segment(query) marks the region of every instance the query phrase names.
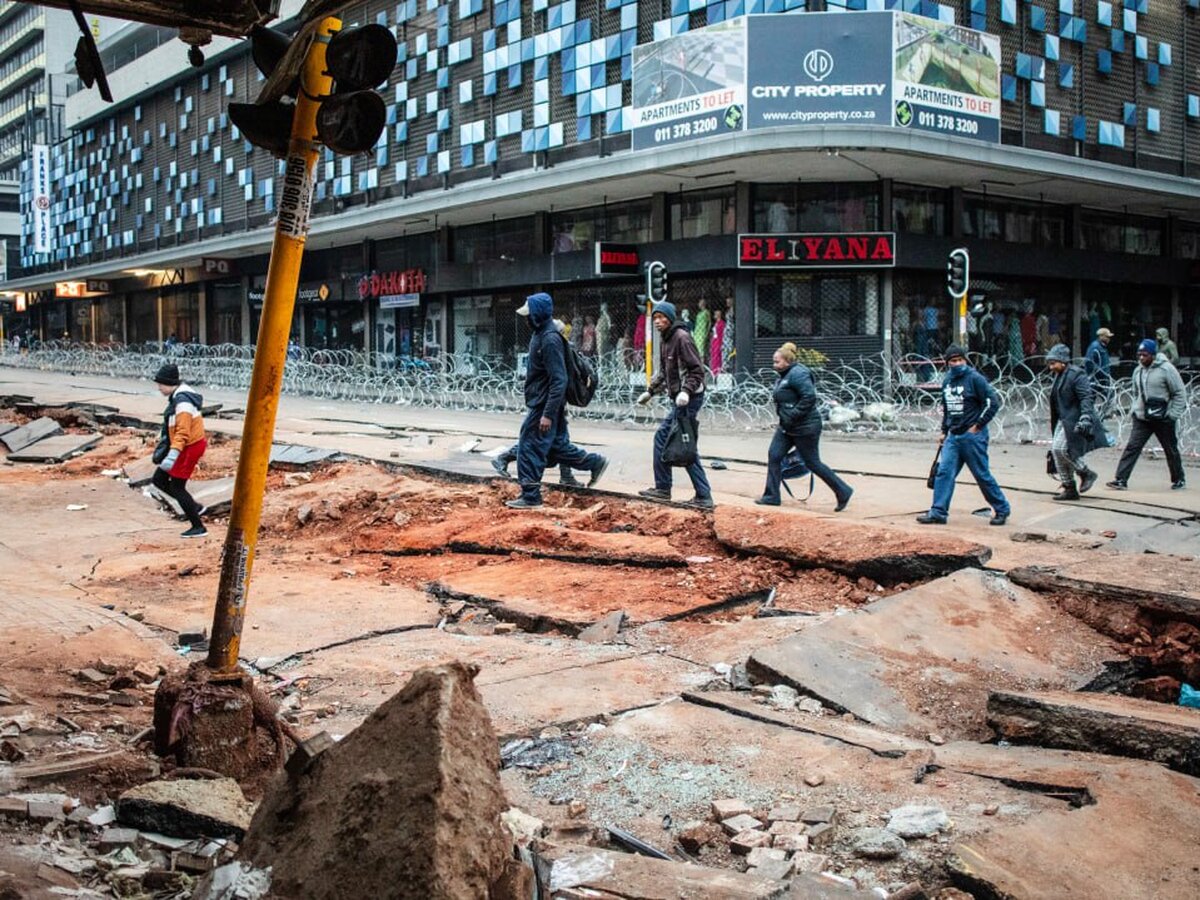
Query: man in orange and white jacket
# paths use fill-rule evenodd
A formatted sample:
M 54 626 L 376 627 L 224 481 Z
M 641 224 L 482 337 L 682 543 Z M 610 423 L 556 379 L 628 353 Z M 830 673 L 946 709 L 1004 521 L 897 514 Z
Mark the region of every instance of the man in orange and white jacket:
M 207 447 L 207 443 L 201 409 L 203 401 L 201 395 L 188 385 L 181 383 L 177 365 L 163 364 L 155 375 L 154 380 L 160 392 L 169 398 L 164 414 L 160 438 L 152 458 L 157 465 L 152 481 L 155 486 L 175 499 L 179 504 L 191 527 L 181 535 L 186 538 L 203 537 L 208 533 L 201 519 L 202 510 L 187 490 L 187 482 Z

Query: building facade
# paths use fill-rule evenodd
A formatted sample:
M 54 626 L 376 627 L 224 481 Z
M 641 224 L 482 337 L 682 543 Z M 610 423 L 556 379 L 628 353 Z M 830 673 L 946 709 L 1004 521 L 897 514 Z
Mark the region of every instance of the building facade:
M 373 153 L 351 158 L 325 153 L 318 167 L 313 221 L 296 304 L 293 339 L 316 350 L 372 352 L 377 365 L 409 366 L 445 358 L 461 369 L 516 362 L 526 339 L 514 310 L 531 290 L 547 289 L 585 352 L 620 352 L 635 369 L 643 340 L 640 278 L 595 275 L 595 243 L 626 243 L 669 266 L 671 298 L 700 328 L 706 359 L 715 373 L 756 371 L 784 339 L 832 360 L 936 355 L 963 326 L 973 349 L 1007 366 L 1038 358 L 1059 339 L 1081 352 L 1099 326 L 1116 331 L 1112 349 L 1127 361 L 1140 337 L 1167 326 L 1185 356 L 1200 358 L 1200 0 L 1011 0 L 794 2 L 790 0 L 579 0 L 403 2 L 355 4 L 345 12 L 346 24 L 378 22 L 394 29 L 401 48 L 387 87 L 388 127 Z M 11 287 L 23 293 L 33 336 L 102 343 L 248 343 L 255 339 L 282 163 L 246 141 L 226 115 L 229 102 L 254 100 L 262 81 L 244 43 L 215 43 L 203 69 L 186 67 L 183 44 L 155 44 L 111 74 L 118 103 L 105 107 L 89 92 L 73 92 L 66 105 L 68 135 L 52 146 L 54 249 L 34 254 L 27 233 Z M 872 93 L 829 86 L 871 54 L 867 24 L 888 10 L 923 17 L 887 23 L 889 109 L 870 125 L 844 109 L 770 114 L 768 99 L 802 84 L 809 99 Z M 711 133 L 693 135 L 670 98 L 724 97 L 730 84 L 751 87 Z M 929 113 L 898 93 L 905 78 L 921 82 L 907 97 L 978 96 L 991 112 L 974 119 Z M 966 321 L 944 290 L 946 252 L 959 245 L 972 252 L 971 287 Z M 768 46 L 795 25 L 845 41 L 792 54 Z M 888 255 L 854 258 L 869 236 L 888 236 Z M 727 36 L 744 17 L 760 20 L 741 46 Z M 658 114 L 674 116 L 665 127 L 642 127 Z M 792 246 L 791 258 L 755 248 Z

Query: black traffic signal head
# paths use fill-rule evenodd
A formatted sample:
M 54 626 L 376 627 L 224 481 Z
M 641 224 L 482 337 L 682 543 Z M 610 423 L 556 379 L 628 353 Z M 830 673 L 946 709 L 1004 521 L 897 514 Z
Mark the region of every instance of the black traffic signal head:
M 969 282 L 969 256 L 967 250 L 959 247 L 950 252 L 947 263 L 947 290 L 950 296 L 956 298 L 961 297 L 967 293 Z
M 656 303 L 664 301 L 668 295 L 668 269 L 662 262 L 654 261 L 648 265 L 648 292 L 652 301 Z
M 384 26 L 377 24 L 342 30 L 333 35 L 326 50 L 326 70 L 334 80 L 339 92 L 345 92 L 376 87 L 387 79 L 396 64 L 397 52 L 397 42 L 392 32 Z

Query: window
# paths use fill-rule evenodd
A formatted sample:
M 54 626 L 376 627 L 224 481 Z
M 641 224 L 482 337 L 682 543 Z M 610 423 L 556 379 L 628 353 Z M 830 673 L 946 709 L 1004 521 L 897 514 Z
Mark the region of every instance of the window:
M 651 203 L 647 200 L 584 209 L 554 214 L 551 219 L 552 237 L 551 253 L 556 254 L 590 249 L 594 241 L 608 241 L 626 243 L 637 243 L 648 242 L 651 238 Z
M 756 279 L 756 330 L 758 338 L 827 336 L 875 335 L 879 333 L 879 319 L 880 313 L 878 279 L 876 274 L 805 273 L 760 277 Z
M 1180 258 L 1189 259 L 1200 259 L 1200 223 L 1188 222 L 1178 222 L 1178 254 Z
M 1082 223 L 1082 248 L 1107 252 L 1147 255 L 1161 255 L 1163 239 L 1162 223 L 1157 220 L 1085 210 Z
M 736 232 L 736 201 L 734 188 L 730 188 L 713 191 L 699 191 L 674 195 L 670 199 L 670 237 L 678 239 L 694 238 L 713 235 L 732 234 Z
M 893 229 L 898 232 L 938 235 L 945 235 L 946 213 L 946 192 L 942 189 L 908 185 L 896 185 L 893 189 Z
M 518 259 L 528 259 L 533 253 L 534 220 L 531 216 L 515 219 L 479 224 L 456 229 L 454 233 L 454 246 L 455 260 L 463 264 L 490 260 L 514 261 Z
M 809 184 L 798 183 L 779 185 L 756 185 L 754 190 L 753 227 L 755 231 L 771 233 L 802 232 L 846 232 L 875 230 L 879 224 L 879 192 L 877 183 Z
M 969 194 L 964 197 L 962 226 L 964 235 L 989 240 L 1049 247 L 1065 246 L 1066 228 L 1066 209 L 1056 205 Z

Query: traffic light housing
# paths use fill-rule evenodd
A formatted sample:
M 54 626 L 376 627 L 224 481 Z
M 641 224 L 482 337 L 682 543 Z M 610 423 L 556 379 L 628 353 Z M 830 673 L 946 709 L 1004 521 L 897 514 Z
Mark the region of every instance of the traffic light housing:
M 666 300 L 668 295 L 668 271 L 666 265 L 658 260 L 648 263 L 647 270 L 647 293 L 652 302 L 657 303 Z
M 951 298 L 961 298 L 967 293 L 969 285 L 969 252 L 963 248 L 956 248 L 949 253 L 947 264 L 947 290 Z
M 386 104 L 375 88 L 387 79 L 396 64 L 397 46 L 393 33 L 383 25 L 370 24 L 336 31 L 325 48 L 325 69 L 334 82 L 333 93 L 321 97 L 316 119 L 316 139 L 337 154 L 354 154 L 366 152 L 376 145 L 386 123 Z M 252 59 L 271 85 L 282 84 L 280 95 L 258 103 L 230 103 L 229 116 L 247 140 L 281 158 L 287 155 L 294 104 L 291 100 L 300 88 L 300 74 L 303 55 L 296 51 L 312 44 L 312 36 L 302 33 L 291 39 L 266 27 L 257 27 L 250 33 Z

